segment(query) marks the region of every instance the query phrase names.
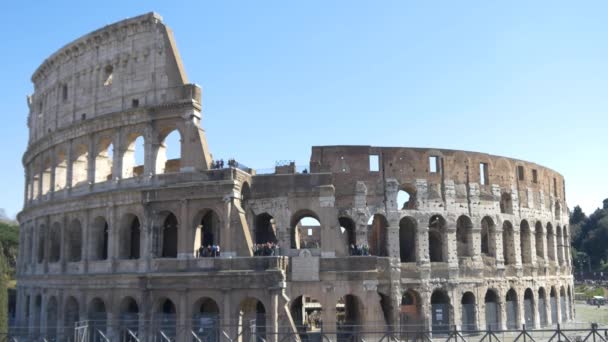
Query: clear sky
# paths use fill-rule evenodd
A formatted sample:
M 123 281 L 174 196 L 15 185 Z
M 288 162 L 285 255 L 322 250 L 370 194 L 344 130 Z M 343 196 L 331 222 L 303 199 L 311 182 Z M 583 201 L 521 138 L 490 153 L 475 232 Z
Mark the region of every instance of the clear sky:
M 297 164 L 307 165 L 312 145 L 351 144 L 386 146 L 437 147 L 478 151 L 528 160 L 553 168 L 565 176 L 569 207 L 580 204 L 587 213 L 595 209 L 608 194 L 608 20 L 608 1 L 554 1 L 269 1 L 57 1 L 4 1 L 0 29 L 3 39 L 1 58 L 3 87 L 0 96 L 3 113 L 2 149 L 4 165 L 0 170 L 2 193 L 0 204 L 12 217 L 23 205 L 23 170 L 20 159 L 27 144 L 26 95 L 32 92 L 31 74 L 44 59 L 67 43 L 106 24 L 151 11 L 158 12 L 172 28 L 190 81 L 203 87 L 204 126 L 211 151 L 216 157 L 234 158 L 254 168 L 271 168 L 277 160 L 296 160 Z

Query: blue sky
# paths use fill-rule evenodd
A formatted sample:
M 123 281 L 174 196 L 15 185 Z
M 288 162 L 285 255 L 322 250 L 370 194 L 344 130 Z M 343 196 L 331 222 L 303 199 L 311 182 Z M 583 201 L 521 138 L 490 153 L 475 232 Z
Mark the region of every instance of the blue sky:
M 569 207 L 580 204 L 588 214 L 608 196 L 608 115 L 608 24 L 606 20 L 608 2 L 512 1 L 196 1 L 68 1 L 6 2 L 0 27 L 4 41 L 0 58 L 4 85 L 0 97 L 4 112 L 2 141 L 4 166 L 0 171 L 3 187 L 0 206 L 13 216 L 23 204 L 23 170 L 20 159 L 27 145 L 26 95 L 32 92 L 31 74 L 43 60 L 66 43 L 104 25 L 153 10 L 173 29 L 189 80 L 203 87 L 204 122 L 210 148 L 215 157 L 235 158 L 254 168 L 270 168 L 278 160 L 296 160 L 298 164 L 307 165 L 311 145 L 358 144 L 393 146 L 437 147 L 478 151 L 528 160 L 553 168 L 565 176 Z

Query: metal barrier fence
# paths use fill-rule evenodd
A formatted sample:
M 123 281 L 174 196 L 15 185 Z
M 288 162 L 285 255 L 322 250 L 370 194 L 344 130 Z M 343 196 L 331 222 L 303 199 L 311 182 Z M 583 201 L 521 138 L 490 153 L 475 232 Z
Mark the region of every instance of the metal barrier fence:
M 428 330 L 421 326 L 357 325 L 338 325 L 326 330 L 321 326 L 313 328 L 306 326 L 296 327 L 296 331 L 289 327 L 279 326 L 278 333 L 272 333 L 271 326 L 259 326 L 253 321 L 238 325 L 200 325 L 194 328 L 176 325 L 169 326 L 152 322 L 140 322 L 137 326 L 120 324 L 114 327 L 103 327 L 95 322 L 79 322 L 73 327 L 61 329 L 59 333 L 52 336 L 31 333 L 31 329 L 5 334 L 0 334 L 0 342 L 53 342 L 57 341 L 78 342 L 169 342 L 187 341 L 192 342 L 265 342 L 269 341 L 286 342 L 362 342 L 383 341 L 390 342 L 437 341 L 508 342 L 591 342 L 608 341 L 608 327 L 599 327 L 596 323 L 572 328 L 563 328 L 559 325 L 542 329 L 530 330 L 524 325 L 519 329 L 495 330 L 485 330 L 459 329 L 455 326 L 441 327 L 440 332 Z

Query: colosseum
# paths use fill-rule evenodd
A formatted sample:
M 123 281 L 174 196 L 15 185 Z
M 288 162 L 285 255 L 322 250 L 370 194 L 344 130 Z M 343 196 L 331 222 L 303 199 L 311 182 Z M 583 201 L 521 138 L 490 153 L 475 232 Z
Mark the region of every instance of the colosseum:
M 47 58 L 32 76 L 35 91 L 28 98 L 29 142 L 22 161 L 25 169 L 24 209 L 20 214 L 20 253 L 17 279 L 17 324 L 27 328 L 29 334 L 70 341 L 84 325 L 95 341 L 141 341 L 282 340 L 281 334 L 312 334 L 321 331 L 332 340 L 357 335 L 371 342 L 376 331 L 418 329 L 439 333 L 454 328 L 464 331 L 483 329 L 540 328 L 573 319 L 573 283 L 564 177 L 557 172 L 534 163 L 482 153 L 442 149 L 360 146 L 313 146 L 306 171 L 297 169 L 292 162 L 277 165 L 273 172 L 261 173 L 232 160 L 224 164 L 214 160 L 205 137 L 201 88 L 187 80 L 171 31 L 157 14 L 150 13 L 108 25 L 71 42 Z M 177 144 L 168 144 L 169 134 L 178 134 Z M 172 149 L 180 158 L 168 158 Z

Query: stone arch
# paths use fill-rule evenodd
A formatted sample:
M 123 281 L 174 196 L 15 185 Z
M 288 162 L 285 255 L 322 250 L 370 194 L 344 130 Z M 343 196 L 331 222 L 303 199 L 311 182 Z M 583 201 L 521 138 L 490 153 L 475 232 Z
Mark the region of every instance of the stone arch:
M 69 262 L 78 262 L 82 260 L 82 227 L 80 221 L 74 218 L 68 226 L 65 236 L 65 248 L 67 260 Z
M 51 177 L 53 166 L 51 163 L 51 161 L 50 157 L 46 157 L 43 161 L 42 166 L 42 172 L 41 177 L 42 187 L 41 191 L 42 191 L 41 195 L 45 195 L 49 193 L 52 189 L 53 184 L 51 184 Z
M 46 313 L 46 337 L 53 339 L 57 336 L 58 316 L 58 304 L 56 296 L 52 296 L 47 300 Z
M 557 310 L 558 306 L 557 292 L 555 286 L 551 286 L 550 292 L 550 296 L 551 316 L 551 323 L 555 324 L 559 323 L 559 318 Z
M 242 336 L 242 341 L 246 341 L 255 340 L 266 339 L 266 309 L 263 302 L 254 297 L 249 297 L 242 300 L 239 305 L 239 335 Z M 251 324 L 255 324 L 254 328 Z
M 212 256 L 207 254 L 208 247 L 215 245 L 221 245 L 221 231 L 222 223 L 219 215 L 212 209 L 207 208 L 199 211 L 195 216 L 195 220 L 194 224 L 195 228 L 194 245 L 194 252 L 199 256 Z
M 487 256 L 496 257 L 496 228 L 494 222 L 491 217 L 485 216 L 481 221 L 481 253 Z
M 520 245 L 521 259 L 523 264 L 530 264 L 532 261 L 531 232 L 530 227 L 527 220 L 522 220 L 520 224 Z
M 90 260 L 108 260 L 109 240 L 109 227 L 105 217 L 99 216 L 94 219 L 92 224 L 90 228 L 89 245 L 89 254 Z
M 67 156 L 64 148 L 60 148 L 55 154 L 55 159 L 56 157 L 54 168 L 54 173 L 55 173 L 53 189 L 55 191 L 60 191 L 66 188 L 67 180 Z
M 129 336 L 128 334 L 129 330 L 131 333 L 138 334 L 139 326 L 140 311 L 139 306 L 136 300 L 132 296 L 127 296 L 122 299 L 119 306 L 119 323 L 121 332 L 121 336 Z M 126 341 L 130 341 L 130 339 L 126 339 Z
M 526 326 L 532 328 L 535 326 L 536 317 L 535 316 L 535 306 L 534 293 L 531 288 L 527 288 L 524 293 L 524 319 Z
M 417 209 L 417 190 L 414 184 L 405 183 L 400 185 L 399 190 L 397 194 L 397 206 L 398 210 L 402 210 Z
M 475 295 L 469 291 L 463 294 L 461 301 L 461 309 L 462 325 L 461 330 L 466 331 L 464 332 L 477 330 L 477 307 Z
M 63 325 L 67 331 L 66 332 L 66 336 L 73 336 L 73 332 L 75 327 L 76 322 L 80 322 L 80 317 L 79 306 L 78 301 L 72 296 L 68 296 L 65 302 L 65 308 L 64 321 Z
M 255 244 L 264 244 L 270 242 L 277 242 L 276 231 L 276 224 L 274 219 L 271 215 L 265 212 L 255 216 L 254 228 L 255 236 Z
M 143 175 L 145 160 L 145 135 L 139 132 L 132 132 L 125 137 L 125 143 L 122 150 L 122 166 L 121 175 L 122 179 L 135 177 Z
M 514 288 L 510 288 L 506 294 L 506 303 L 507 325 L 507 329 L 517 329 L 519 324 L 518 325 L 519 320 L 518 313 L 518 299 L 516 290 Z
M 72 184 L 69 184 L 73 187 L 86 184 L 88 183 L 88 147 L 84 144 L 76 144 L 73 149 L 73 158 L 71 162 L 72 166 Z
M 473 257 L 473 225 L 471 220 L 467 215 L 462 215 L 458 217 L 456 224 L 457 251 L 458 257 Z
M 561 317 L 561 321 L 564 322 L 568 320 L 568 307 L 566 291 L 564 286 L 562 285 L 560 288 L 560 301 Z
M 546 292 L 544 288 L 545 287 L 540 287 L 538 291 L 538 306 L 539 322 L 541 327 L 547 326 L 549 324 L 548 320 L 547 309 L 547 303 Z
M 551 262 L 556 260 L 555 251 L 556 251 L 555 236 L 551 223 L 547 223 L 546 227 L 547 243 L 547 252 L 548 258 Z
M 214 299 L 207 297 L 203 297 L 195 301 L 192 312 L 192 320 L 193 332 L 195 332 L 200 339 L 207 341 L 218 341 L 219 337 L 219 333 L 218 329 L 220 322 L 220 310 L 218 304 Z
M 43 263 L 45 259 L 46 255 L 45 248 L 47 236 L 47 230 L 45 225 L 41 225 L 38 229 L 37 253 L 37 263 Z
M 306 339 L 309 334 L 320 330 L 322 306 L 318 299 L 306 294 L 297 297 L 291 301 L 289 306 L 291 315 L 301 338 Z
M 60 261 L 61 255 L 61 226 L 59 222 L 53 223 L 49 232 L 49 241 L 48 239 L 49 247 L 49 263 L 56 263 Z
M 512 224 L 508 221 L 503 221 L 503 251 L 504 263 L 507 265 L 513 265 L 516 263 L 515 242 L 514 230 Z
M 321 224 L 318 215 L 311 210 L 305 209 L 297 212 L 291 217 L 291 248 L 297 249 L 306 248 L 321 248 Z
M 141 255 L 141 241 L 142 237 L 141 230 L 141 224 L 139 219 L 135 214 L 127 213 L 120 220 L 119 236 L 118 257 L 121 259 L 139 259 Z
M 500 205 L 500 209 L 501 213 L 506 214 L 513 214 L 513 202 L 512 197 L 510 193 L 503 192 L 501 195 Z
M 350 251 L 350 255 L 354 255 L 357 254 L 357 250 L 355 247 L 357 246 L 356 231 L 356 225 L 354 221 L 349 217 L 343 216 L 338 219 L 340 227 L 340 232 L 341 240 L 346 248 L 346 250 Z
M 413 327 L 418 326 L 423 323 L 422 312 L 422 301 L 419 294 L 415 290 L 409 289 L 403 293 L 401 301 L 401 309 L 400 322 L 402 326 L 409 327 Z
M 105 136 L 98 139 L 96 146 L 95 163 L 95 183 L 106 182 L 104 181 L 112 180 L 112 176 L 113 160 L 114 149 L 111 137 Z
M 408 216 L 401 218 L 399 225 L 399 237 L 400 255 L 400 259 L 402 263 L 413 262 L 417 261 L 416 257 L 417 245 L 417 222 L 415 218 Z
M 484 299 L 485 305 L 485 316 L 486 326 L 488 330 L 497 330 L 501 328 L 501 318 L 499 302 L 499 297 L 496 290 L 488 289 L 486 292 Z
M 448 332 L 453 321 L 453 315 L 449 296 L 446 290 L 441 289 L 437 289 L 432 292 L 431 298 L 431 307 L 432 325 L 431 325 L 433 334 L 440 333 L 440 334 Z
M 381 256 L 387 256 L 388 254 L 388 221 L 384 215 L 377 213 L 368 219 L 368 239 L 369 243 L 370 255 Z
M 40 327 L 41 325 L 41 316 L 42 300 L 42 296 L 39 294 L 37 294 L 34 299 L 34 309 L 31 322 L 30 321 L 31 326 L 36 327 Z
M 544 237 L 543 226 L 541 222 L 537 221 L 535 225 L 535 237 L 536 251 L 537 257 L 542 258 L 544 261 L 544 242 L 545 238 Z
M 359 340 L 358 337 L 360 333 L 360 328 L 363 323 L 363 312 L 364 308 L 360 299 L 360 298 L 352 294 L 347 294 L 338 299 L 336 306 L 336 330 L 339 340 Z
M 429 230 L 428 234 L 429 244 L 429 257 L 431 262 L 446 262 L 448 255 L 447 251 L 446 234 L 446 222 L 444 218 L 440 215 L 433 215 L 429 221 Z
M 90 334 L 94 336 L 99 336 L 98 330 L 105 335 L 107 328 L 107 311 L 106 306 L 104 302 L 101 298 L 97 297 L 90 301 L 88 308 L 88 319 L 91 330 Z
M 246 181 L 242 183 L 240 193 L 240 204 L 242 209 L 247 213 L 249 200 L 251 199 L 251 187 L 247 181 Z
M 176 338 L 177 332 L 177 314 L 178 310 L 176 305 L 170 298 L 162 297 L 156 303 L 154 310 L 154 318 L 158 325 L 158 332 L 154 335 L 159 334 L 159 338 L 161 332 L 172 340 Z
M 179 129 L 172 127 L 161 130 L 161 134 L 159 136 L 160 143 L 156 152 L 155 158 L 157 174 L 180 172 L 181 162 L 183 136 Z
M 559 224 L 556 227 L 556 236 L 557 256 L 558 264 L 563 266 L 564 262 L 563 254 L 564 248 L 562 230 Z
M 168 212 L 163 220 L 163 224 L 161 228 L 161 236 L 159 240 L 161 241 L 160 252 L 160 256 L 164 258 L 177 258 L 178 250 L 178 239 L 179 223 L 177 218 L 172 212 Z

